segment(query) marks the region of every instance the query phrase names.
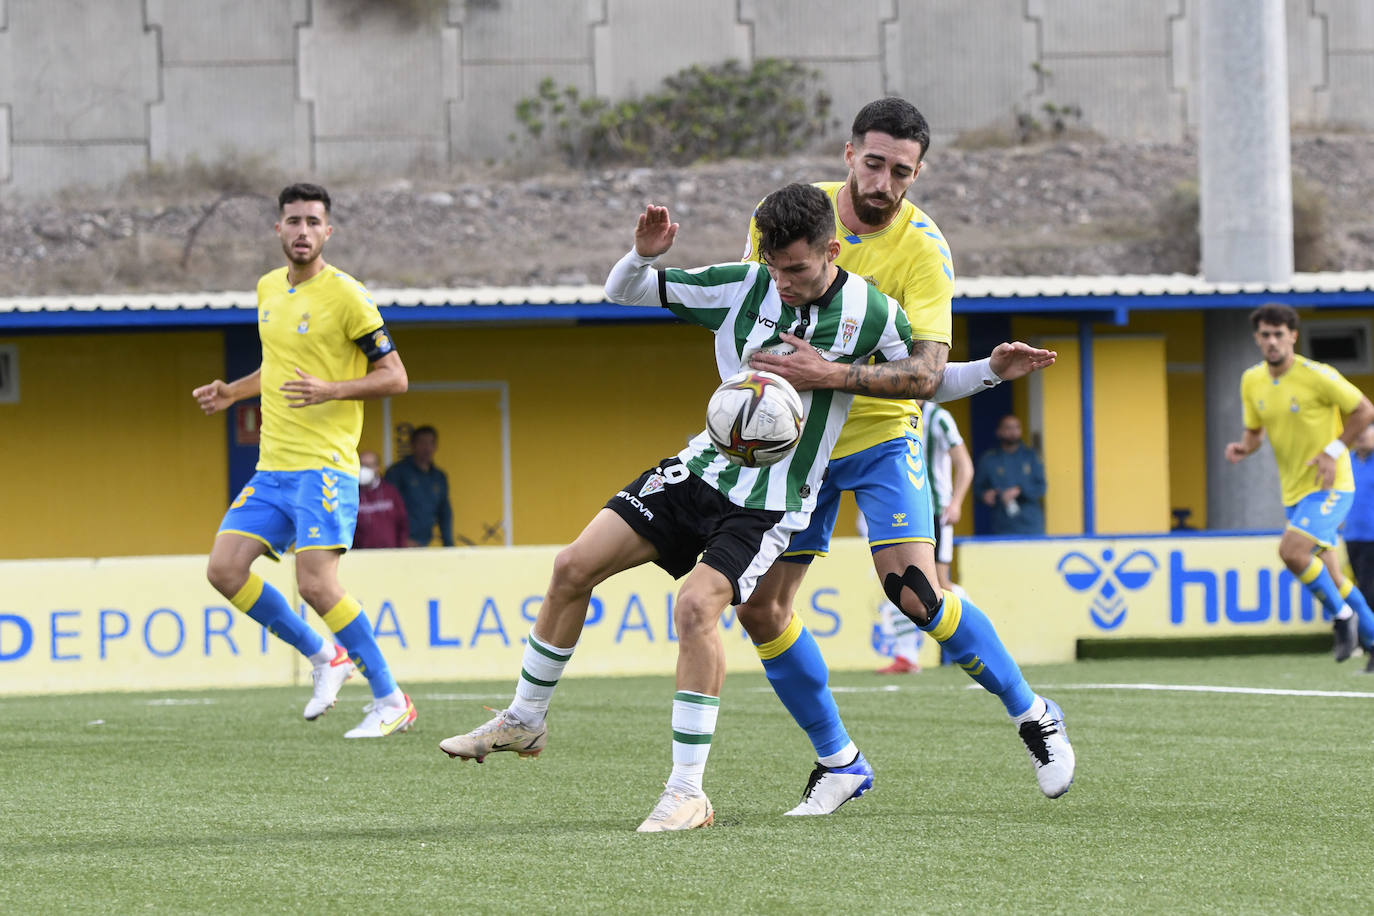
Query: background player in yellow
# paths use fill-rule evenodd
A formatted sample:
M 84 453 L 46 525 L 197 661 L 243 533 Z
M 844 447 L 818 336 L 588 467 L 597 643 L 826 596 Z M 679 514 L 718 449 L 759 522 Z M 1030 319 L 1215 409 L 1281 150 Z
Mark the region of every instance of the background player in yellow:
M 203 412 L 214 414 L 242 399 L 261 395 L 263 419 L 258 469 L 225 514 L 209 557 L 207 578 L 232 604 L 306 656 L 312 664 L 313 694 L 303 713 L 307 721 L 320 717 L 335 704 L 340 687 L 357 668 L 366 675 L 374 697 L 361 723 L 344 737 L 382 737 L 407 730 L 417 717 L 413 704 L 395 683 L 359 602 L 345 591 L 338 580 L 339 557 L 352 545 L 358 506 L 358 445 L 363 415 L 361 400 L 406 392 L 407 373 L 375 304 L 357 280 L 325 263 L 322 250 L 332 231 L 329 194 L 316 184 L 293 184 L 280 192 L 276 231 L 288 264 L 261 277 L 257 290 L 262 362 L 258 371 L 229 383 L 217 379 L 192 391 Z M 341 646 L 327 642 L 295 613 L 283 595 L 250 569 L 253 562 L 266 553 L 276 560 L 294 545 L 298 591 L 335 635 Z
M 752 365 L 783 375 L 800 390 L 831 387 L 870 397 L 857 397 L 832 458 L 810 526 L 798 534 L 737 614 L 756 646 L 773 689 L 811 740 L 818 759 L 794 815 L 829 814 L 873 785 L 873 771 L 844 728 L 828 684 L 828 669 L 815 641 L 792 610 L 808 562 L 827 551 L 841 491 L 851 490 L 865 519 L 875 567 L 887 597 L 983 687 L 1001 699 L 1028 752 L 1041 791 L 1053 799 L 1069 789 L 1076 763 L 1059 706 L 1033 692 L 985 614 L 969 600 L 940 590 L 934 552 L 933 516 L 924 462 L 918 399 L 955 400 L 1053 363 L 1054 354 L 1019 343 L 999 345 L 990 358 L 966 364 L 948 364 L 954 272 L 949 247 L 931 218 L 904 197 L 919 172 L 931 138 L 925 118 L 907 101 L 891 96 L 867 104 L 857 114 L 845 150 L 848 180 L 819 184 L 831 200 L 842 251 L 835 262 L 898 301 L 908 315 L 913 341 L 911 357 L 887 364 L 844 367 L 827 362 L 796 336 L 783 332 L 782 339 L 799 348 L 790 355 L 757 354 Z M 747 259 L 757 250 L 752 227 Z
M 1224 456 L 1234 464 L 1256 451 L 1267 433 L 1277 462 L 1287 522 L 1278 550 L 1285 565 L 1321 603 L 1334 628 L 1333 654 L 1338 662 L 1351 657 L 1357 642 L 1367 649 L 1374 647 L 1374 615 L 1361 592 L 1343 576 L 1331 548 L 1337 543 L 1337 531 L 1353 504 L 1355 490 L 1348 450 L 1374 418 L 1374 404 L 1332 367 L 1295 354 L 1300 319 L 1291 307 L 1271 303 L 1254 310 L 1249 317 L 1264 361 L 1243 372 L 1241 383 L 1244 429 L 1242 440 L 1227 444 Z

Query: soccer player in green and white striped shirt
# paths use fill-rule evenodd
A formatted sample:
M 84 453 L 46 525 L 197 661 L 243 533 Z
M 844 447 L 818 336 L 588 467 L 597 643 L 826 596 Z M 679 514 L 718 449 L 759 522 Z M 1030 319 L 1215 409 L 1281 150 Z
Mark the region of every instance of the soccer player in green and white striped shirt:
M 674 606 L 680 653 L 672 717 L 673 771 L 656 807 L 638 829 L 647 833 L 709 826 L 714 814 L 701 783 L 719 708 L 726 664 L 717 622 L 726 607 L 746 600 L 795 532 L 806 528 L 830 455 L 846 419 L 852 395 L 819 388 L 801 393 L 806 417 L 799 445 L 769 468 L 744 468 L 728 462 L 703 430 L 677 455 L 663 460 L 615 495 L 555 562 L 552 580 L 527 642 L 515 696 L 509 708 L 471 732 L 440 742 L 450 756 L 481 760 L 492 751 L 511 750 L 523 756 L 537 755 L 545 746 L 548 702 L 581 633 L 593 587 L 618 572 L 652 562 L 684 581 Z M 715 358 L 722 380 L 738 372 L 753 349 L 779 342 L 779 332 L 789 330 L 829 362 L 905 359 L 911 351 L 908 319 L 895 301 L 833 263 L 839 251 L 831 205 L 823 190 L 795 183 L 768 195 L 757 212 L 764 262 L 723 264 L 693 270 L 653 269 L 653 261 L 671 247 L 678 228 L 664 207 L 648 206 L 637 222 L 634 248 L 615 265 L 605 285 L 608 299 L 625 305 L 664 306 L 683 319 L 715 331 Z

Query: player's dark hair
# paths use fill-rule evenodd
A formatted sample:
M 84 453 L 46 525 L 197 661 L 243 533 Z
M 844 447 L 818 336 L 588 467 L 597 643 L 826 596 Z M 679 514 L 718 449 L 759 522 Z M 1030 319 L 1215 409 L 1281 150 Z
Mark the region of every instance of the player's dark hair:
M 853 122 L 851 130 L 852 141 L 857 145 L 868 132 L 876 130 L 889 135 L 898 140 L 915 140 L 921 147 L 919 162 L 930 149 L 930 133 L 928 123 L 922 114 L 910 103 L 900 97 L 888 96 L 871 102 L 860 109 Z
M 1294 331 L 1299 330 L 1299 316 L 1293 308 L 1279 303 L 1268 303 L 1260 306 L 1251 312 L 1249 317 L 1253 329 L 1258 330 L 1261 323 L 1273 326 L 1285 326 Z
M 761 202 L 754 217 L 760 240 L 759 245 L 760 253 L 766 255 L 781 251 L 799 239 L 805 239 L 810 247 L 819 247 L 834 237 L 835 219 L 830 198 L 819 188 L 810 184 L 792 183 L 771 193 Z
M 331 197 L 325 188 L 319 185 L 308 183 L 294 183 L 283 189 L 278 196 L 279 212 L 289 203 L 301 201 L 321 201 L 327 215 L 331 209 Z
M 412 430 L 408 441 L 413 445 L 415 441 L 420 435 L 427 434 L 433 437 L 436 443 L 438 438 L 437 431 L 434 426 L 426 424 L 416 427 Z

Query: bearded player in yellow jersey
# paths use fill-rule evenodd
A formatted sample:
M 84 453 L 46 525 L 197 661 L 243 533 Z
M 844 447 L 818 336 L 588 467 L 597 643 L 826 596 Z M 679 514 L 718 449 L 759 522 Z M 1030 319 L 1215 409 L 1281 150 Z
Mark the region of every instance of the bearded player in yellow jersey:
M 414 705 L 396 684 L 359 602 L 345 592 L 338 579 L 339 558 L 352 544 L 358 508 L 358 445 L 363 415 L 361 400 L 405 393 L 408 376 L 375 304 L 357 280 L 325 263 L 321 252 L 332 231 L 329 194 L 316 184 L 293 184 L 280 192 L 276 231 L 289 264 L 261 277 L 257 290 L 262 362 L 258 371 L 229 383 L 217 379 L 192 391 L 206 415 L 223 410 L 239 400 L 261 395 L 263 419 L 258 469 L 225 514 L 209 557 L 207 578 L 233 605 L 306 656 L 312 664 L 313 692 L 303 716 L 315 720 L 335 704 L 340 687 L 357 668 L 367 677 L 374 698 L 361 724 L 344 735 L 349 738 L 382 737 L 407 730 L 416 719 Z M 294 546 L 298 591 L 334 634 L 341 646 L 326 641 L 296 614 L 282 593 L 251 570 L 252 563 L 264 553 L 276 559 Z
M 827 682 L 828 670 L 815 641 L 792 609 L 809 561 L 827 551 L 842 490 L 852 491 L 865 518 L 875 567 L 889 599 L 977 681 L 1002 701 L 1028 751 L 1041 791 L 1053 799 L 1069 789 L 1076 763 L 1058 704 L 1034 694 L 987 617 L 970 600 L 939 590 L 934 554 L 933 516 L 927 487 L 917 400 L 951 401 L 1052 363 L 1054 355 L 1019 344 L 1001 344 L 987 360 L 948 365 L 954 273 L 949 248 L 932 219 L 903 197 L 919 172 L 931 138 L 924 117 L 904 99 L 889 97 L 868 104 L 856 116 L 845 152 L 848 180 L 819 184 L 832 199 L 842 251 L 835 263 L 864 277 L 903 306 L 912 328 L 913 350 L 909 360 L 849 367 L 828 363 L 791 333 L 780 337 L 799 349 L 788 355 L 756 354 L 751 364 L 784 376 L 799 390 L 828 387 L 874 397 L 857 397 L 832 458 L 810 527 L 797 535 L 737 614 L 757 648 L 774 691 L 812 741 L 818 759 L 795 815 L 826 815 L 873 786 L 873 770 L 845 731 Z M 747 258 L 757 257 L 753 226 Z
M 1250 313 L 1255 340 L 1265 360 L 1243 372 L 1241 384 L 1244 429 L 1242 441 L 1228 443 L 1224 456 L 1235 464 L 1259 448 L 1267 432 L 1276 458 L 1288 524 L 1280 540 L 1279 555 L 1287 568 L 1321 604 L 1327 617 L 1333 619 L 1335 660 L 1339 662 L 1351 657 L 1357 642 L 1368 650 L 1374 646 L 1374 615 L 1362 593 L 1343 575 L 1330 549 L 1335 546 L 1339 528 L 1353 506 L 1355 490 L 1348 449 L 1374 418 L 1374 404 L 1332 367 L 1295 354 L 1299 317 L 1289 306 L 1270 303 Z

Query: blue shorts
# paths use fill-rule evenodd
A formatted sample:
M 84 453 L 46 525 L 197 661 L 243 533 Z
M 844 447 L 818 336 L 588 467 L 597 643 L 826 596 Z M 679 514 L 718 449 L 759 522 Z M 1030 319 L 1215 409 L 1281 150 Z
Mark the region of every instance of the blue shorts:
M 352 546 L 358 511 L 358 479 L 348 474 L 328 469 L 303 471 L 257 471 L 230 506 L 219 528 L 219 533 L 234 533 L 255 539 L 267 545 L 273 559 L 277 559 L 294 545 L 297 551 L 308 549 L 346 549 Z
M 1309 494 L 1293 505 L 1285 508 L 1289 528 L 1295 529 L 1307 535 L 1323 548 L 1333 548 L 1339 537 L 1338 530 L 1353 506 L 1354 491 L 1320 490 Z
M 851 490 L 867 523 L 870 548 L 875 549 L 897 543 L 924 541 L 934 544 L 933 515 L 921 440 L 915 431 L 907 431 L 903 437 L 883 442 L 851 455 L 830 462 L 809 526 L 794 536 L 783 557 L 803 562 L 813 556 L 826 555 L 838 512 L 841 493 Z

